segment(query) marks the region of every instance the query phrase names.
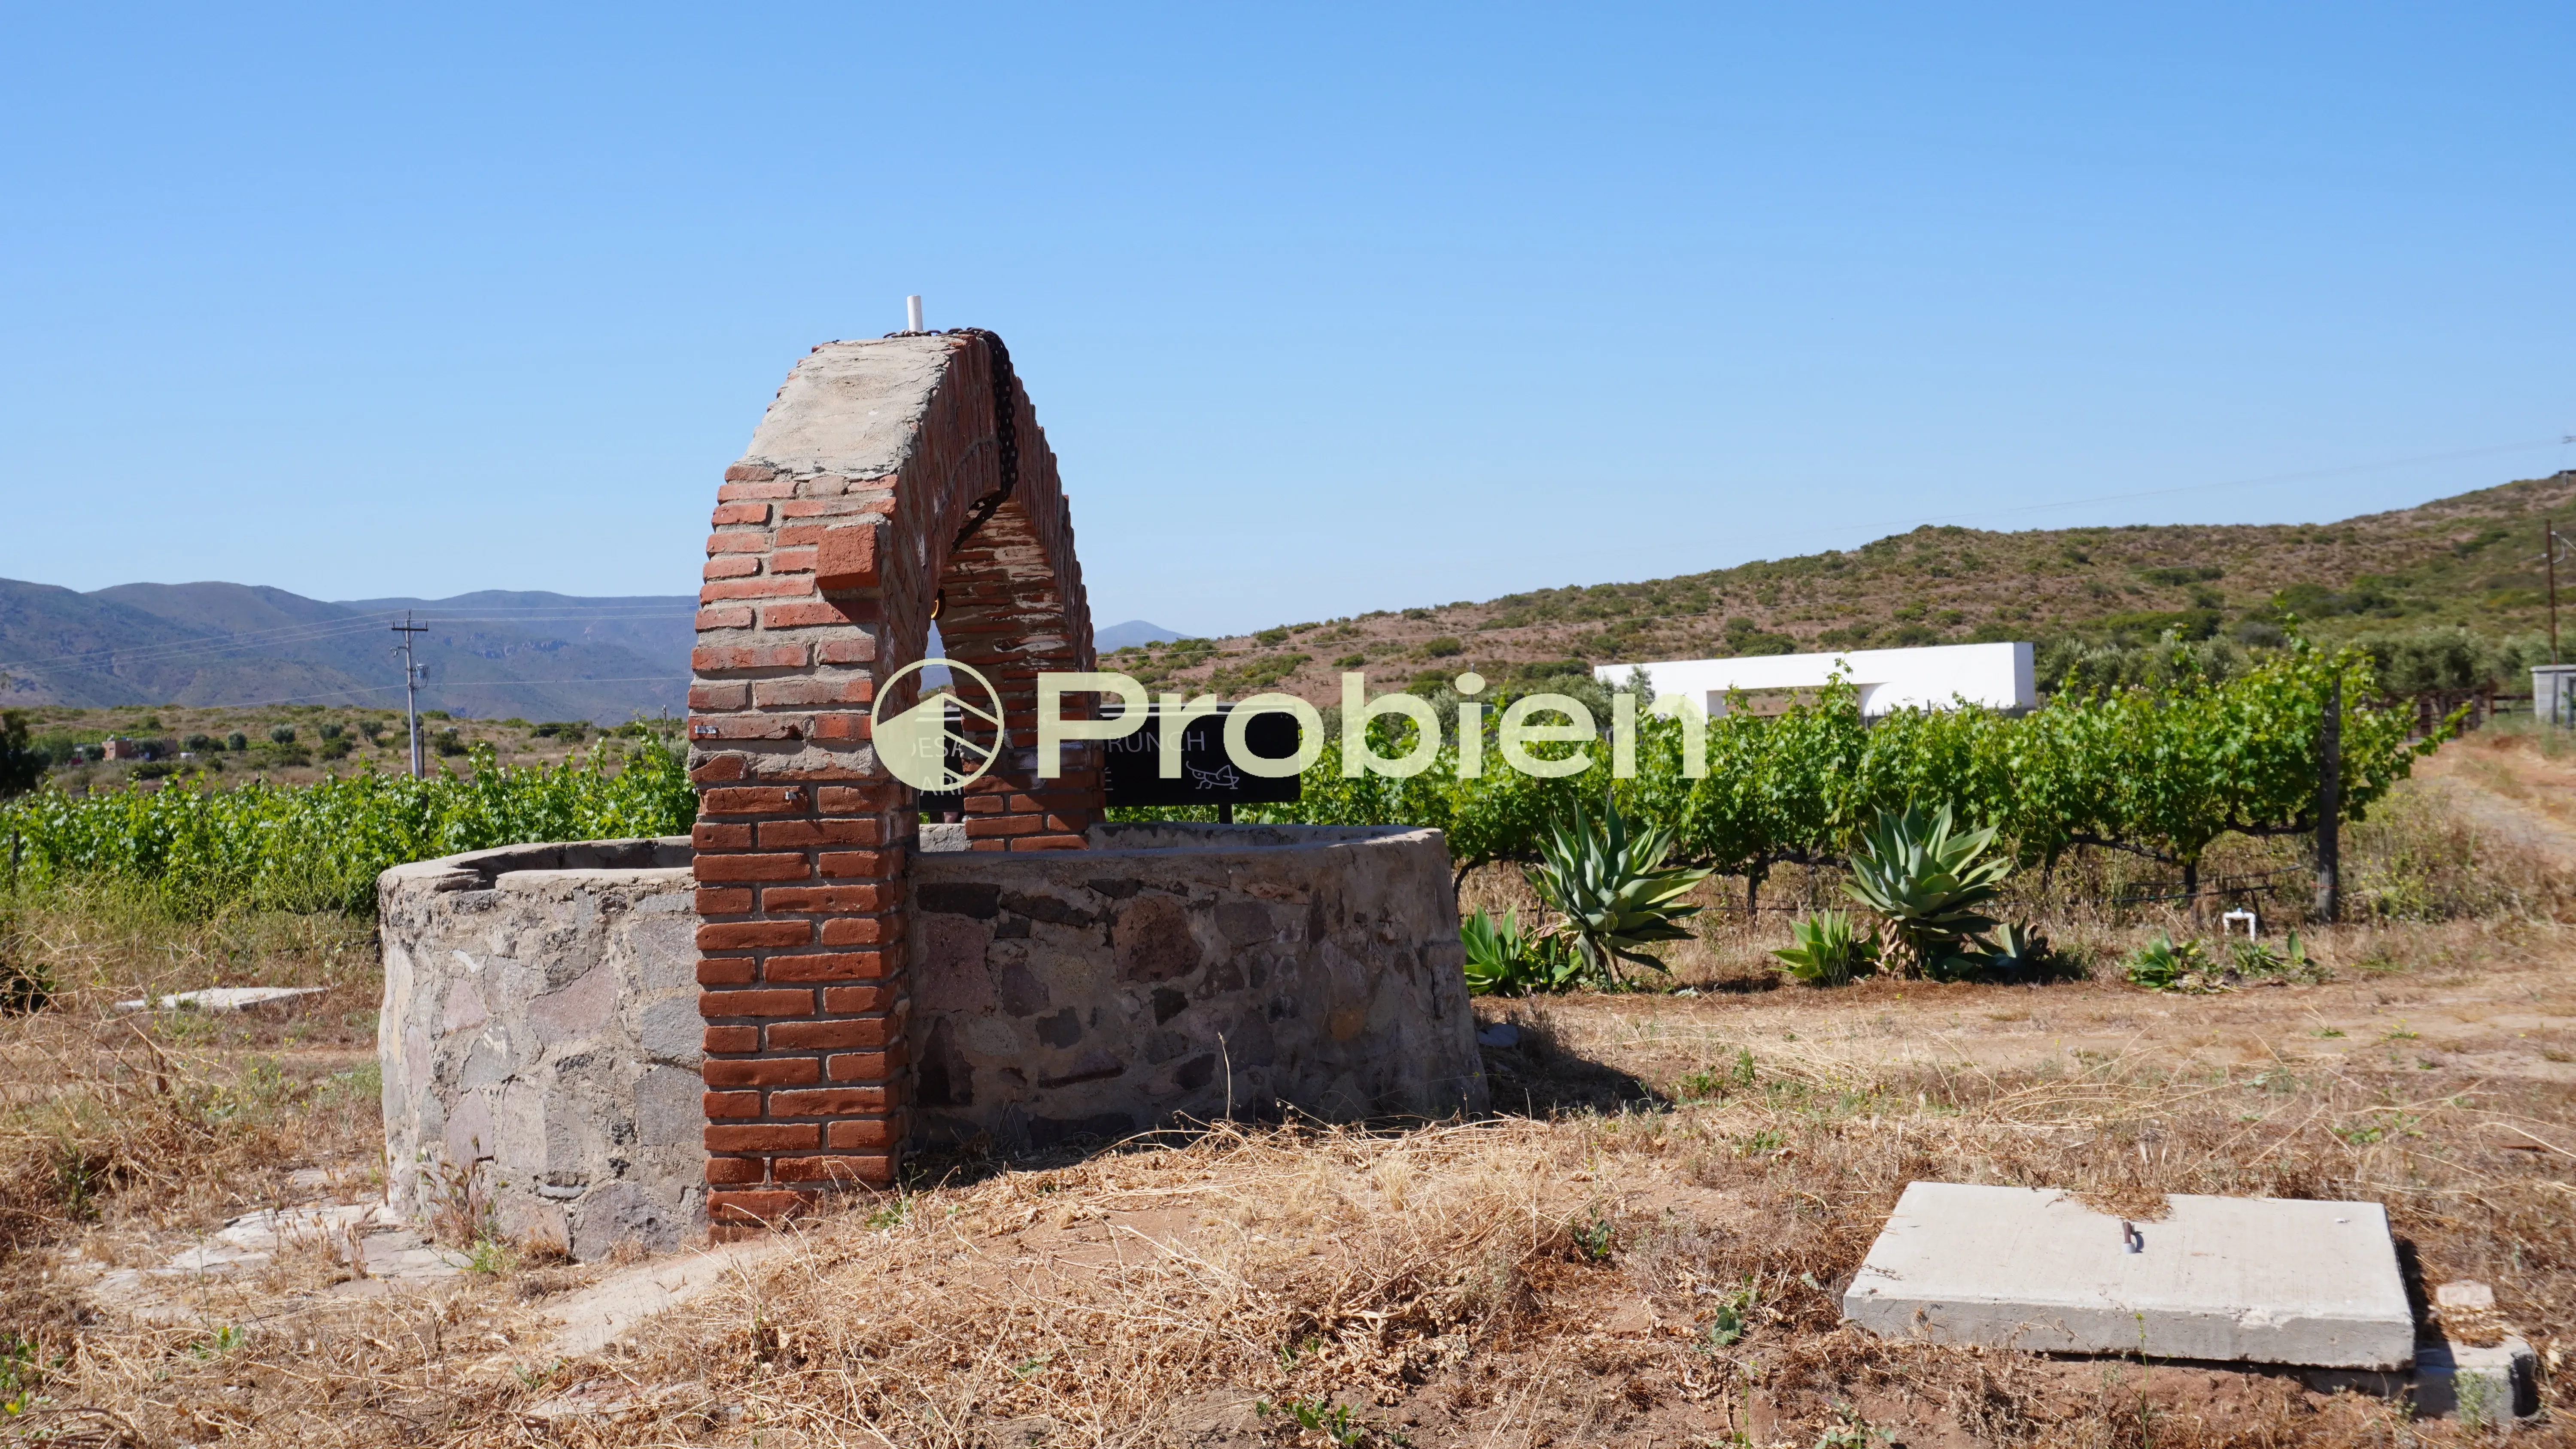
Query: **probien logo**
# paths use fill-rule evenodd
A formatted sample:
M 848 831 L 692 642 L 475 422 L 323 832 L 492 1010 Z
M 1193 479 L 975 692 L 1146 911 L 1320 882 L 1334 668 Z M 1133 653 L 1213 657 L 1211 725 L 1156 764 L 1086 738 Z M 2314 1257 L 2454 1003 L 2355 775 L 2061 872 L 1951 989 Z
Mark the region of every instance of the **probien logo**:
M 1037 675 L 1036 775 L 1048 779 L 1061 777 L 1063 744 L 1121 739 L 1152 723 L 1160 732 L 1160 772 L 1177 779 L 1183 767 L 1182 736 L 1193 720 L 1224 714 L 1224 751 L 1235 769 L 1269 779 L 1300 774 L 1321 758 L 1324 731 L 1320 712 L 1301 697 L 1275 692 L 1254 694 L 1221 711 L 1218 696 L 1163 693 L 1150 709 L 1148 689 L 1133 677 L 1113 672 L 1048 672 Z M 924 791 L 953 791 L 991 769 L 1006 722 L 999 694 L 980 672 L 952 660 L 929 658 L 907 666 L 889 679 L 871 719 L 879 758 L 896 777 Z M 1444 725 L 1429 701 L 1400 690 L 1370 697 L 1364 673 L 1344 672 L 1342 678 L 1342 774 L 1406 778 L 1430 768 L 1439 753 Z M 1532 745 L 1595 741 L 1600 730 L 1587 704 L 1569 695 L 1541 692 L 1512 699 L 1497 719 L 1495 751 L 1503 767 L 1534 777 L 1555 778 L 1581 773 L 1593 763 L 1581 751 L 1556 760 L 1532 754 Z M 1475 778 L 1485 774 L 1484 677 L 1472 671 L 1456 676 L 1458 775 Z M 1706 716 L 1686 694 L 1656 698 L 1649 713 L 1678 720 L 1684 729 L 1684 774 L 1695 779 L 1704 774 Z M 885 712 L 896 681 L 931 665 L 944 665 L 980 693 L 930 696 L 891 714 Z M 1634 778 L 1638 698 L 1628 690 L 1611 695 L 1611 771 L 1615 778 Z M 1299 748 L 1292 754 L 1270 758 L 1250 750 L 1245 733 L 1255 716 L 1286 713 L 1299 723 Z M 1368 723 L 1383 715 L 1401 715 L 1419 726 L 1413 747 L 1395 758 L 1377 754 L 1367 737 Z M 1101 718 L 1064 718 L 1064 696 L 1084 692 L 1119 701 L 1118 713 Z M 992 742 L 978 742 L 949 724 L 951 707 L 993 726 Z M 962 773 L 951 760 L 952 744 L 973 764 Z

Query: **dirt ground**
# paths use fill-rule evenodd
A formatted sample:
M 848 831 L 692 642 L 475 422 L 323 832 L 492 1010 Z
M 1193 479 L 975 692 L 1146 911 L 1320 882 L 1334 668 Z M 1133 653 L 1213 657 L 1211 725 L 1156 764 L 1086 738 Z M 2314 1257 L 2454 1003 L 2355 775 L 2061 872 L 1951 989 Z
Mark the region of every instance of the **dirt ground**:
M 331 989 L 260 1014 L 139 1029 L 109 1010 L 49 1012 L 0 1032 L 1 1101 L 34 1109 L 76 1076 L 114 1084 L 137 1158 L 191 1166 L 105 1184 L 71 1231 L 32 1230 L 0 1268 L 0 1409 L 0 1442 L 394 1444 L 1694 1446 L 2393 1444 L 2482 1442 L 2498 1431 L 2410 1417 L 2403 1403 L 2246 1366 L 2055 1357 L 1883 1341 L 1840 1323 L 1836 1296 L 1907 1180 L 2057 1185 L 2143 1211 L 2166 1191 L 2366 1199 L 2386 1204 L 2420 1308 L 2434 1284 L 2473 1279 L 2495 1288 L 2492 1319 L 2423 1325 L 2473 1342 L 2516 1331 L 2542 1353 L 2544 1411 L 2513 1439 L 2571 1441 L 2559 1372 L 2576 1284 L 2576 934 L 2547 915 L 2503 910 L 2468 919 L 2303 931 L 2326 980 L 2190 995 L 2143 992 L 2108 977 L 2019 987 L 1883 981 L 1823 992 L 1712 970 L 1696 991 L 1479 1003 L 1522 1040 L 1486 1053 L 1495 1116 L 1433 1125 L 1238 1127 L 1041 1159 L 925 1161 L 913 1186 L 759 1242 L 661 1260 L 575 1265 L 456 1238 L 415 1251 L 360 1213 L 375 1190 L 368 972 L 345 934 L 166 949 L 156 981 L 213 966 Z M 2576 860 L 2575 762 L 2502 737 L 2446 748 L 2410 791 L 2559 872 Z M 238 1225 L 253 1209 L 339 1203 L 343 1216 L 311 1232 Z M 134 941 L 88 941 L 102 983 Z

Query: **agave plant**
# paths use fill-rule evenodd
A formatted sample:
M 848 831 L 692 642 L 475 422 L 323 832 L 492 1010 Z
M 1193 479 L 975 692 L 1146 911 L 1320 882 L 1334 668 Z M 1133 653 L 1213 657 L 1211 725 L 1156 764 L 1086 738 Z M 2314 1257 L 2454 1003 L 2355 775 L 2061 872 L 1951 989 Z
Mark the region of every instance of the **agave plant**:
M 1608 803 L 1597 827 L 1576 804 L 1570 821 L 1555 822 L 1538 842 L 1541 859 L 1531 881 L 1545 902 L 1562 917 L 1555 931 L 1574 940 L 1584 965 L 1606 988 L 1620 985 L 1619 963 L 1624 961 L 1662 972 L 1665 966 L 1641 948 L 1652 943 L 1690 939 L 1691 932 L 1674 923 L 1698 912 L 1700 907 L 1678 904 L 1680 898 L 1712 873 L 1704 868 L 1664 868 L 1673 841 L 1669 831 L 1651 825 L 1636 830 Z
M 2046 935 L 2027 925 L 2007 923 L 1996 927 L 1990 939 L 1991 949 L 1985 958 L 1985 969 L 1991 975 L 2017 980 L 2032 978 L 2048 970 L 2054 962 L 2051 945 Z
M 1471 994 L 1509 996 L 1570 991 L 1580 984 L 1586 970 L 1580 958 L 1564 938 L 1546 934 L 1523 936 L 1515 911 L 1498 922 L 1481 909 L 1460 923 L 1460 938 L 1465 951 L 1465 977 Z
M 1791 948 L 1773 950 L 1772 954 L 1786 963 L 1782 969 L 1796 979 L 1813 986 L 1837 986 L 1876 970 L 1881 947 L 1876 931 L 1861 937 L 1852 915 L 1826 908 L 1791 925 L 1797 944 Z
M 2009 857 L 1991 853 L 1998 832 L 1995 826 L 1959 831 L 1946 804 L 1929 813 L 1914 809 L 1880 815 L 1862 834 L 1861 847 L 1851 858 L 1852 881 L 1844 887 L 1851 897 L 1886 920 L 1908 973 L 1944 978 L 1973 972 L 1983 961 L 1974 953 L 1978 936 L 1998 923 L 1977 908 L 1994 898 L 2012 866 Z

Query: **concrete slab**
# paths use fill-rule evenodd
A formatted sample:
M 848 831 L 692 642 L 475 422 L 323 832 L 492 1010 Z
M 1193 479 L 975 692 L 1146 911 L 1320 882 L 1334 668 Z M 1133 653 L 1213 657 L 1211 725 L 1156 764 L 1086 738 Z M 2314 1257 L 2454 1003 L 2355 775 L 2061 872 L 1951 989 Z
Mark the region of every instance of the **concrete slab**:
M 131 1012 L 152 1009 L 167 1011 L 190 1009 L 208 1012 L 230 1012 L 253 1006 L 322 992 L 326 988 L 236 987 L 199 989 L 162 996 L 155 1001 L 140 999 L 118 1002 L 118 1010 Z
M 2140 1353 L 2155 1357 L 2376 1369 L 2405 1368 L 2415 1357 L 2415 1326 L 2383 1208 L 2373 1203 L 2169 1196 L 2167 1218 L 2135 1224 L 2092 1210 L 2058 1190 L 1916 1182 L 1909 1185 L 1843 1298 L 1845 1316 L 1881 1334 L 2057 1352 Z

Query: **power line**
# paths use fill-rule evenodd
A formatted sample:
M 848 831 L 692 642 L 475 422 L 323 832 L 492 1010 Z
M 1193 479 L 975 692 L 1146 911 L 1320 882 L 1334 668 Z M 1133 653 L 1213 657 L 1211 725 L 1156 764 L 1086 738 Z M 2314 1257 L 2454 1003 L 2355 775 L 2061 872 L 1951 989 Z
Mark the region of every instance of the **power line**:
M 318 642 L 337 637 L 372 632 L 387 615 L 372 615 L 354 619 L 323 621 L 135 646 L 105 646 L 95 649 L 15 660 L 0 660 L 0 667 L 86 667 L 71 661 L 107 658 L 135 662 L 159 662 L 276 646 Z M 693 612 L 664 611 L 631 613 L 586 612 L 530 617 L 443 616 L 425 615 L 427 622 L 438 624 L 569 622 L 603 619 L 620 620 L 677 620 L 692 617 Z

